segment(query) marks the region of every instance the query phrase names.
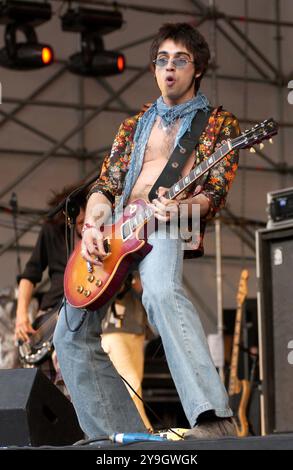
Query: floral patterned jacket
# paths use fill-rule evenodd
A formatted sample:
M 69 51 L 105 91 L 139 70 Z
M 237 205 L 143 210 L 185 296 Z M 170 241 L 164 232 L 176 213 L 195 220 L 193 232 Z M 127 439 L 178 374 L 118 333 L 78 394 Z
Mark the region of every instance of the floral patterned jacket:
M 128 118 L 121 124 L 113 144 L 111 152 L 104 160 L 99 178 L 92 186 L 88 196 L 95 192 L 100 192 L 106 196 L 114 207 L 115 197 L 122 194 L 125 177 L 129 167 L 133 145 L 133 140 L 137 123 L 144 112 L 141 112 L 135 116 Z M 208 214 L 201 219 L 200 228 L 200 234 L 197 238 L 196 243 L 189 244 L 188 250 L 185 250 L 185 258 L 191 258 L 203 255 L 203 241 L 206 223 L 210 219 L 224 206 L 228 192 L 234 179 L 238 164 L 238 151 L 231 151 L 227 156 L 206 173 L 200 183 L 203 188 L 202 192 L 210 200 L 210 206 Z M 194 154 L 194 163 L 193 168 L 201 162 L 209 157 L 225 140 L 237 137 L 240 132 L 239 124 L 237 118 L 220 107 L 214 109 L 211 114 L 205 130 L 201 135 Z M 197 184 L 193 183 L 185 192 L 181 194 L 181 197 L 191 197 Z

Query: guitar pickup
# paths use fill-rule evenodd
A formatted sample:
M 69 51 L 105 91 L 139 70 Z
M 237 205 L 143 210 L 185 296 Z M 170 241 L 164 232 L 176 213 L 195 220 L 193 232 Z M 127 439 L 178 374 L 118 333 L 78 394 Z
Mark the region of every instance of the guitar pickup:
M 106 254 L 110 254 L 111 252 L 111 245 L 109 239 L 107 239 L 107 238 L 103 240 L 103 243 L 104 249 L 106 253 Z

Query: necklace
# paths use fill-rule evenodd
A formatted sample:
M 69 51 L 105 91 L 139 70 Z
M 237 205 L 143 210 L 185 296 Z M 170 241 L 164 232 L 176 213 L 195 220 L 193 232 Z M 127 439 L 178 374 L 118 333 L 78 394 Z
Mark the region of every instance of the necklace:
M 164 122 L 162 118 L 161 117 L 159 124 L 158 128 L 159 127 L 160 128 L 165 132 L 169 131 L 168 130 L 168 127 Z

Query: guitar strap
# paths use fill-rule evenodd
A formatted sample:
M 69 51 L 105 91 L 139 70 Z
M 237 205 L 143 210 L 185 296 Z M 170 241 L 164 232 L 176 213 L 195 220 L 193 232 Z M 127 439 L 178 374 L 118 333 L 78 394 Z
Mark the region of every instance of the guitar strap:
M 160 175 L 156 181 L 148 195 L 150 201 L 157 197 L 157 189 L 160 187 L 164 187 L 169 188 L 179 180 L 184 166 L 193 151 L 198 144 L 199 138 L 206 126 L 209 118 L 213 109 L 210 107 L 207 113 L 202 110 L 198 111 L 192 122 L 190 131 L 187 130 L 178 143 L 171 155 L 168 161 Z

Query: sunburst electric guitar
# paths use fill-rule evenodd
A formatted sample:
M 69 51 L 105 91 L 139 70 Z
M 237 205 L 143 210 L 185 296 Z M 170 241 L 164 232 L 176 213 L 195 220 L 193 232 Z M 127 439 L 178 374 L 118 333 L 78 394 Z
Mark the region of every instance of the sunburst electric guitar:
M 126 207 L 123 214 L 116 224 L 103 226 L 104 244 L 107 255 L 101 267 L 87 262 L 81 257 L 81 245 L 77 244 L 67 263 L 64 279 L 64 292 L 69 303 L 74 307 L 94 310 L 104 305 L 118 292 L 126 276 L 129 269 L 135 258 L 140 259 L 147 255 L 152 248 L 147 242 L 145 226 L 149 226 L 146 233 L 150 234 L 150 226 L 155 226 L 153 210 L 147 201 L 140 199 L 134 201 Z M 165 197 L 173 200 L 181 193 L 226 156 L 231 150 L 248 148 L 266 139 L 277 133 L 278 126 L 273 119 L 269 119 L 244 132 L 239 136 L 224 143 L 212 154 L 195 168 L 190 173 L 175 184 L 166 192 Z
M 228 392 L 230 404 L 235 416 L 237 435 L 240 437 L 244 437 L 248 435 L 249 428 L 246 413 L 249 397 L 250 399 L 250 384 L 249 380 L 239 380 L 238 375 L 239 353 L 241 336 L 243 308 L 243 304 L 247 294 L 247 287 L 248 271 L 244 269 L 241 274 L 237 297 L 237 309 L 236 313 L 234 335 L 231 362 L 229 384 Z

